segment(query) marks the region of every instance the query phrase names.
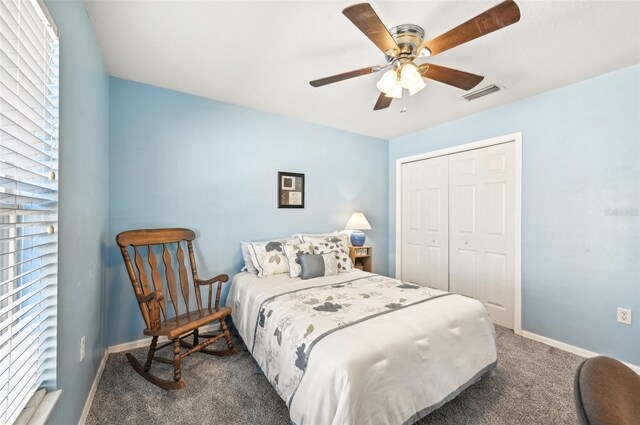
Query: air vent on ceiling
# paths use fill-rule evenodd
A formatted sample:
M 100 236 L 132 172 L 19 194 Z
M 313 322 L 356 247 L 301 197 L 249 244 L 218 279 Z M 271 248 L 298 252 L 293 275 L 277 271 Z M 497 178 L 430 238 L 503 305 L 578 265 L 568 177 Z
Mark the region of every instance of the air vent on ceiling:
M 465 100 L 470 101 L 474 100 L 479 98 L 501 90 L 503 88 L 495 84 L 493 84 L 486 87 L 468 93 L 462 96 Z

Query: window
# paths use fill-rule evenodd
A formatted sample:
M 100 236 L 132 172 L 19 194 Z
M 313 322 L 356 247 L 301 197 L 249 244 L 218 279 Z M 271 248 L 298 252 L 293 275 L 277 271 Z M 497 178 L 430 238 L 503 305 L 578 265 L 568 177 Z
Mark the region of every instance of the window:
M 57 183 L 56 176 L 58 165 L 58 39 L 55 28 L 45 8 L 35 0 L 0 0 L 0 425 L 13 423 L 38 388 L 55 387 L 57 288 Z

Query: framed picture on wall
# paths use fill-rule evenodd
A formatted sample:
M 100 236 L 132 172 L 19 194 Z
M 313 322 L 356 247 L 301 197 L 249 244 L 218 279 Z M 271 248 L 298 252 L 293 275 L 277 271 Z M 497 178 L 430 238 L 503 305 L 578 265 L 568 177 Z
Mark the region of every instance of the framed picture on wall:
M 305 198 L 305 178 L 304 174 L 287 172 L 278 172 L 278 208 L 304 208 Z

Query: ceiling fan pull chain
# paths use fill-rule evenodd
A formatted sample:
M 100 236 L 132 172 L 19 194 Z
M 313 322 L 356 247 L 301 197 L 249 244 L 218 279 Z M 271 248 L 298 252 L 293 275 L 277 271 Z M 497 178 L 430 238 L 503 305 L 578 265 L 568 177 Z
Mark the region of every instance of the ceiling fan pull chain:
M 404 113 L 407 111 L 406 108 L 406 93 L 407 89 L 403 89 L 402 94 L 402 107 L 400 111 L 400 113 Z

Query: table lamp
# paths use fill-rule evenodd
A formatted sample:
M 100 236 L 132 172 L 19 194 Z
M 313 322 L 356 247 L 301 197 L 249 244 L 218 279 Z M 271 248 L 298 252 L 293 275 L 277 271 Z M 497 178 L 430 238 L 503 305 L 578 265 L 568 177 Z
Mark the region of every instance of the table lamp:
M 365 241 L 365 236 L 362 230 L 372 230 L 371 226 L 362 212 L 354 212 L 351 216 L 346 225 L 344 230 L 353 230 L 350 239 L 352 246 L 363 246 Z

